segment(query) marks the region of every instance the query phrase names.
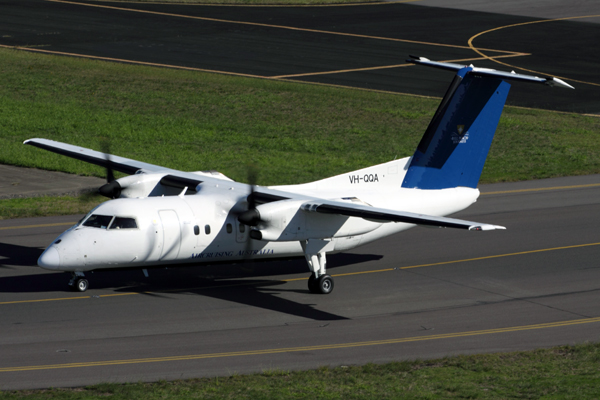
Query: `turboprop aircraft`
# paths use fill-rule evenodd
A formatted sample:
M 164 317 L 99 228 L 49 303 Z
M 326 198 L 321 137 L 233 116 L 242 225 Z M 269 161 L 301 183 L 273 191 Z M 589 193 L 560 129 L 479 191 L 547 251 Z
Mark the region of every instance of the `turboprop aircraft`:
M 46 139 L 30 139 L 23 143 L 128 174 L 101 187 L 98 192 L 112 199 L 97 206 L 78 223 L 60 235 L 39 257 L 38 265 L 45 269 L 71 272 L 70 287 L 83 293 L 89 285 L 84 272 L 101 269 L 140 268 L 147 274 L 147 268 L 179 264 L 235 263 L 245 260 L 288 259 L 292 257 L 304 257 L 311 272 L 308 282 L 309 292 L 325 294 L 332 292 L 334 284 L 332 277 L 326 274 L 326 255 L 345 251 L 418 225 L 485 231 L 505 228 L 500 226 L 444 217 L 464 209 L 476 201 L 479 195 L 477 185 L 510 88 L 509 80 L 573 88 L 558 78 L 544 78 L 429 60 L 411 56 L 411 63 L 454 71 L 455 75 L 416 150 L 412 156 L 313 182 L 295 185 L 266 187 L 236 182 L 217 172 L 184 172 Z

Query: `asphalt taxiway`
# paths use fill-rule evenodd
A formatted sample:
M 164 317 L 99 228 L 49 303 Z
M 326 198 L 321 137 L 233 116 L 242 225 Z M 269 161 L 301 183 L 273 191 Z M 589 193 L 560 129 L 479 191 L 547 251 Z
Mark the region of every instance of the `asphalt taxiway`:
M 418 68 L 404 61 L 410 53 L 439 61 L 453 61 L 480 66 L 562 78 L 577 88 L 573 91 L 561 90 L 550 96 L 546 88 L 515 85 L 508 102 L 515 105 L 582 113 L 600 113 L 599 77 L 600 53 L 594 50 L 600 36 L 600 3 L 589 1 L 578 2 L 576 6 L 560 7 L 555 0 L 514 2 L 502 7 L 491 1 L 478 2 L 476 11 L 470 2 L 457 1 L 454 9 L 434 0 L 380 3 L 356 6 L 296 7 L 256 7 L 206 6 L 151 3 L 54 0 L 4 0 L 2 4 L 0 45 L 38 52 L 230 74 L 268 79 L 289 80 L 440 97 L 447 87 L 450 76 Z
M 98 272 L 90 275 L 91 290 L 82 294 L 67 291 L 67 274 L 44 271 L 34 265 L 44 247 L 80 216 L 0 221 L 0 355 L 0 389 L 76 386 L 100 382 L 172 379 L 245 373 L 276 369 L 290 370 L 330 365 L 342 365 L 523 349 L 600 340 L 600 230 L 600 176 L 585 176 L 483 186 L 479 202 L 456 216 L 506 226 L 507 231 L 479 232 L 417 228 L 346 253 L 329 257 L 328 272 L 334 276 L 336 287 L 330 295 L 311 295 L 307 288 L 308 272 L 303 260 L 273 263 L 152 270 L 147 280 L 140 271 Z
M 307 269 L 303 261 L 154 270 L 146 280 L 140 271 L 100 272 L 90 275 L 91 290 L 80 295 L 66 290 L 67 275 L 39 269 L 35 264 L 44 247 L 81 216 L 0 221 L 0 389 L 76 386 L 100 382 L 190 378 L 281 369 L 286 370 L 521 349 L 600 340 L 600 300 L 600 175 L 481 186 L 480 201 L 456 216 L 506 226 L 507 231 L 471 232 L 417 228 L 328 259 L 328 269 L 337 284 L 330 296 L 311 295 L 306 287 Z M 417 3 L 339 7 L 215 7 L 59 1 L 2 1 L 0 44 L 46 52 L 256 76 L 272 79 L 288 79 L 440 96 L 449 80 L 402 66 L 405 54 L 414 53 L 441 60 L 469 59 L 486 66 L 499 67 L 468 46 L 471 38 L 479 51 L 502 56 L 497 61 L 563 77 L 577 87 L 573 94 L 561 89 L 556 97 L 515 88 L 510 97 L 516 104 L 594 113 L 600 110 L 597 94 L 598 53 L 589 49 L 598 37 L 595 3 L 573 11 L 588 18 L 534 23 L 541 18 L 575 17 L 563 14 L 542 16 L 534 12 L 515 15 L 435 7 L 433 0 Z M 518 2 L 523 8 L 535 2 Z

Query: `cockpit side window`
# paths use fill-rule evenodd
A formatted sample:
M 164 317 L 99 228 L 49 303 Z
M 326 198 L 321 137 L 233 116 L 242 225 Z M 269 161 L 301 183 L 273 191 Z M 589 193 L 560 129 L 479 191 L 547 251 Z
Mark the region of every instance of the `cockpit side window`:
M 106 229 L 110 223 L 113 218 L 113 216 L 109 216 L 96 214 L 92 214 L 83 224 L 83 226 L 89 227 L 93 227 L 97 228 Z
M 135 229 L 137 228 L 137 224 L 135 219 L 134 218 L 126 217 L 115 217 L 115 218 L 109 228 L 110 229 Z

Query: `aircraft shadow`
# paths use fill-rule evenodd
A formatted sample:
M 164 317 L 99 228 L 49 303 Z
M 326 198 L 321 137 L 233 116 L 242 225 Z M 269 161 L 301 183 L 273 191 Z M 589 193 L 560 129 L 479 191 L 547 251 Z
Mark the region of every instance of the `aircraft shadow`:
M 11 268 L 11 266 L 28 266 L 37 267 L 37 260 L 44 250 L 42 249 L 4 243 L 0 243 L 0 268 Z
M 207 266 L 176 266 L 149 270 L 149 278 L 145 278 L 140 269 L 132 270 L 97 271 L 85 274 L 90 281 L 90 289 L 108 289 L 117 292 L 138 292 L 150 296 L 166 296 L 170 293 L 188 293 L 237 303 L 316 320 L 340 320 L 348 318 L 315 309 L 313 304 L 319 299 L 319 295 L 310 295 L 310 303 L 304 304 L 278 297 L 279 289 L 286 281 L 270 277 L 291 274 L 305 273 L 308 280 L 309 272 L 304 259 L 294 259 L 287 261 L 253 262 Z M 70 277 L 68 273 L 57 272 L 0 277 L 0 292 L 9 293 L 46 292 L 61 292 L 68 291 L 67 283 Z M 35 266 L 38 258 L 43 250 L 11 245 L 1 245 L 0 256 L 7 257 L 0 266 L 8 268 L 12 265 L 19 266 Z M 343 253 L 328 256 L 328 268 L 330 272 L 339 267 L 381 259 L 381 255 L 364 255 Z M 303 290 L 294 290 L 294 292 L 310 294 L 307 287 Z
M 277 279 L 270 279 L 270 277 L 291 274 L 305 273 L 307 279 L 310 274 L 304 259 L 293 259 L 286 261 L 248 262 L 237 264 L 227 264 L 215 266 L 181 267 L 168 270 L 162 270 L 150 271 L 150 278 L 144 288 L 151 295 L 159 295 L 171 292 L 186 293 L 209 297 L 310 319 L 321 321 L 343 320 L 348 318 L 316 309 L 314 304 L 320 296 L 311 294 L 307 288 L 298 292 L 310 294 L 310 303 L 301 303 L 279 297 L 280 289 L 287 282 Z M 380 255 L 359 255 L 346 253 L 328 256 L 328 270 L 352 264 L 381 259 Z M 139 290 L 139 286 L 117 289 L 117 291 L 125 291 Z

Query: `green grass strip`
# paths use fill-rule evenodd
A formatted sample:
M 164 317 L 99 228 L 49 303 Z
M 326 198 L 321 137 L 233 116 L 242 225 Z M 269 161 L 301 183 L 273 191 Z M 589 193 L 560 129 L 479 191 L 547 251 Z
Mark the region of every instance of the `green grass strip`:
M 360 366 L 323 367 L 307 371 L 266 370 L 258 374 L 210 378 L 151 383 L 103 384 L 74 389 L 55 389 L 31 391 L 10 391 L 0 392 L 0 399 L 89 399 L 96 398 L 129 399 L 439 399 L 597 399 L 600 395 L 600 343 L 573 345 L 530 351 L 449 357 L 434 360 L 397 362 L 379 365 L 371 364 Z
M 78 197 L 66 196 L 48 196 L 32 198 L 20 198 L 5 200 L 0 200 L 0 219 L 10 219 L 51 216 L 85 214 L 100 203 L 108 199 L 99 195 L 83 195 Z

